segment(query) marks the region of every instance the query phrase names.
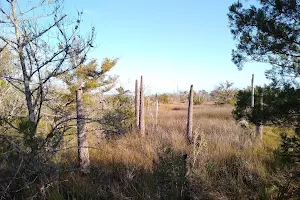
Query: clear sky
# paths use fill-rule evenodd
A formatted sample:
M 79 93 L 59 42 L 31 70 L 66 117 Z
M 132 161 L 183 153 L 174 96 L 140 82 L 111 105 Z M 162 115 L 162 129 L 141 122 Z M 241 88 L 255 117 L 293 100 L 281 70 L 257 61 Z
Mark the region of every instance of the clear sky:
M 120 84 L 126 88 L 133 90 L 135 80 L 143 74 L 148 93 L 159 93 L 176 91 L 177 87 L 181 90 L 188 90 L 191 83 L 196 90 L 212 90 L 219 82 L 227 80 L 234 82 L 236 87 L 241 88 L 250 86 L 251 74 L 255 73 L 255 84 L 259 85 L 269 82 L 265 79 L 264 71 L 271 66 L 255 63 L 250 63 L 241 71 L 231 62 L 231 52 L 235 44 L 230 33 L 227 16 L 228 8 L 235 0 L 228 0 L 215 1 L 205 0 L 83 0 L 66 0 L 65 11 L 71 15 L 78 10 L 84 12 L 83 21 L 84 29 L 88 30 L 91 26 L 95 26 L 97 34 L 96 41 L 96 48 L 90 53 L 90 57 L 97 58 L 100 63 L 103 57 L 117 57 L 121 59 L 112 73 L 119 75 Z M 256 1 L 250 0 L 246 3 L 255 3 Z

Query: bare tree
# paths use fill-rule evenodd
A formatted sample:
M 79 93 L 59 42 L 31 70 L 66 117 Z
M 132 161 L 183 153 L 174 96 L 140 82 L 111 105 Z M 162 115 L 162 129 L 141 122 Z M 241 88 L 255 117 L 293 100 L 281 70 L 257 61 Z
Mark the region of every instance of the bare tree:
M 92 45 L 94 33 L 93 28 L 91 34 L 79 48 L 76 48 L 76 53 L 72 45 L 72 41 L 75 36 L 78 36 L 79 26 L 81 22 L 80 18 L 82 13 L 78 13 L 78 18 L 74 21 L 67 21 L 67 14 L 62 14 L 62 0 L 52 1 L 41 0 L 34 5 L 23 7 L 19 4 L 18 0 L 7 0 L 8 6 L 0 8 L 1 19 L 7 19 L 0 22 L 1 33 L 0 34 L 0 39 L 10 50 L 15 58 L 13 63 L 17 71 L 13 74 L 4 74 L 2 77 L 24 94 L 26 102 L 29 121 L 32 123 L 33 131 L 37 132 L 37 125 L 41 118 L 41 110 L 47 96 L 47 88 L 51 79 L 65 72 L 77 67 L 69 64 L 73 56 L 77 56 L 79 53 L 84 55 L 81 60 L 80 64 L 85 60 L 87 52 Z M 47 25 L 45 17 L 49 23 Z
M 51 173 L 49 170 L 51 158 L 58 148 L 64 132 L 70 129 L 68 122 L 77 118 L 75 117 L 55 116 L 54 123 L 47 123 L 51 126 L 44 130 L 38 126 L 42 120 L 48 119 L 42 111 L 50 108 L 51 98 L 49 94 L 51 90 L 51 81 L 58 76 L 79 66 L 86 58 L 86 54 L 92 46 L 94 35 L 94 29 L 93 27 L 89 36 L 80 36 L 79 33 L 82 13 L 78 12 L 78 17 L 69 20 L 62 10 L 63 0 L 48 1 L 44 0 L 23 2 L 21 3 L 17 0 L 5 0 L 6 5 L 1 6 L 0 11 L 0 51 L 1 57 L 6 50 L 10 52 L 13 71 L 1 69 L 0 78 L 13 86 L 21 94 L 20 97 L 24 99 L 24 103 L 26 111 L 13 114 L 1 113 L 0 120 L 5 123 L 1 132 L 0 138 L 1 142 L 5 141 L 9 145 L 8 149 L 16 151 L 20 156 L 20 162 L 16 162 L 5 169 L 16 175 L 8 180 L 10 181 L 5 188 L 5 194 L 8 199 L 13 198 L 9 195 L 10 187 L 14 186 L 14 191 L 22 191 L 28 188 L 32 191 L 36 191 L 29 186 L 36 185 L 41 194 L 45 194 L 46 184 L 49 180 L 45 178 L 47 173 Z M 72 40 L 76 37 L 81 38 L 81 42 L 79 47 L 73 48 Z M 80 54 L 80 61 L 75 65 L 71 65 L 71 60 Z M 19 184 L 11 184 L 17 179 Z M 10 135 L 12 131 L 16 137 L 14 138 Z M 23 169 L 30 169 L 30 171 Z

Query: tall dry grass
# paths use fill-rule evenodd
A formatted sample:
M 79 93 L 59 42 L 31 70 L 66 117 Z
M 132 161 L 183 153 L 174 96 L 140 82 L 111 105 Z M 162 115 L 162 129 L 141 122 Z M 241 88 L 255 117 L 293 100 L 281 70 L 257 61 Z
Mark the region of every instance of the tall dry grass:
M 60 187 L 52 190 L 51 195 L 55 197 L 60 196 L 81 199 L 258 199 L 266 196 L 273 197 L 279 189 L 269 190 L 269 181 L 274 172 L 276 161 L 272 151 L 277 148 L 278 142 L 269 142 L 269 135 L 265 135 L 263 145 L 254 139 L 254 126 L 246 129 L 239 126 L 233 119 L 231 115 L 232 107 L 223 107 L 212 105 L 200 105 L 194 107 L 194 124 L 193 133 L 194 141 L 193 145 L 187 145 L 185 136 L 187 115 L 187 105 L 183 104 L 160 105 L 158 127 L 154 122 L 154 108 L 146 108 L 146 136 L 142 137 L 134 131 L 115 139 L 107 140 L 97 137 L 94 131 L 90 133 L 90 154 L 92 167 L 90 175 L 81 175 L 73 171 L 67 172 L 71 165 L 76 166 L 76 150 L 63 152 L 60 159 L 65 161 L 65 171 L 62 176 L 63 181 Z M 272 141 L 279 138 L 273 135 Z

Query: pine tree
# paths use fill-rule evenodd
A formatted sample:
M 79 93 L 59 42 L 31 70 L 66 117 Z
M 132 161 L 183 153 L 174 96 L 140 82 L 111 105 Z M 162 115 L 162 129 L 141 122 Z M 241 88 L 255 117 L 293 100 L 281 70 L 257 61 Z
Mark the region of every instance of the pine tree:
M 300 56 L 300 2 L 297 0 L 269 0 L 261 2 L 259 6 L 253 5 L 246 7 L 239 1 L 230 6 L 228 15 L 232 34 L 237 43 L 236 48 L 232 53 L 232 60 L 240 70 L 247 61 L 255 61 L 271 64 L 272 69 L 266 71 L 267 78 L 272 81 L 271 85 L 264 88 L 263 105 L 257 106 L 251 114 L 247 110 L 247 100 L 250 94 L 241 90 L 237 96 L 237 103 L 235 107 L 234 115 L 238 119 L 245 116 L 253 122 L 260 120 L 269 125 L 293 128 L 295 129 L 295 135 L 290 138 L 286 136 L 282 137 L 283 144 L 282 149 L 288 149 L 292 152 L 299 152 L 300 118 L 300 98 L 299 94 Z M 299 153 L 293 154 L 283 153 L 284 156 L 298 157 L 299 161 Z M 259 117 L 261 112 L 263 117 Z
M 266 72 L 267 76 L 275 82 L 293 82 L 295 77 L 299 76 L 300 70 L 299 66 L 300 60 L 300 4 L 298 0 L 271 0 L 267 1 L 263 1 L 260 6 L 251 5 L 249 8 L 245 6 L 239 1 L 230 6 L 228 15 L 229 19 L 231 32 L 234 38 L 237 42 L 236 48 L 232 53 L 232 61 L 241 69 L 247 61 L 257 61 L 271 64 L 273 68 Z

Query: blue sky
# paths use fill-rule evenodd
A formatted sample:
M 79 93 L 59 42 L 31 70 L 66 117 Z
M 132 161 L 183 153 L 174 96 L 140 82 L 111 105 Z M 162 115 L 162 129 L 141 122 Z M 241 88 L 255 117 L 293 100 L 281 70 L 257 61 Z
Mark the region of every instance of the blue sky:
M 195 90 L 212 90 L 219 82 L 227 80 L 234 82 L 236 87 L 241 88 L 250 86 L 251 74 L 255 73 L 255 84 L 259 85 L 269 82 L 265 79 L 264 71 L 271 66 L 258 63 L 248 63 L 241 72 L 231 61 L 231 52 L 235 44 L 230 33 L 227 16 L 228 8 L 235 0 L 210 1 L 204 0 L 100 0 L 66 0 L 65 11 L 69 16 L 75 14 L 77 10 L 84 12 L 82 30 L 88 30 L 91 26 L 95 26 L 97 34 L 96 39 L 96 48 L 88 55 L 92 58 L 97 58 L 100 62 L 105 57 L 117 57 L 121 59 L 111 74 L 119 75 L 119 83 L 127 89 L 133 90 L 135 80 L 143 74 L 148 93 L 159 93 L 176 91 L 177 87 L 181 90 L 188 90 L 190 85 L 194 85 Z M 250 0 L 246 3 L 256 3 L 256 0 Z

